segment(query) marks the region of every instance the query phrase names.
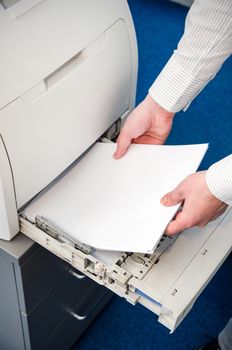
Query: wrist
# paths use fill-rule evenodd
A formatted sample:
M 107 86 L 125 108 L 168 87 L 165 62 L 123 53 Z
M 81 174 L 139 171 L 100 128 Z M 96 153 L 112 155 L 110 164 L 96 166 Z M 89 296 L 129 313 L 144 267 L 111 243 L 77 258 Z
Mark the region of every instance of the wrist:
M 155 113 L 160 115 L 161 116 L 165 118 L 170 118 L 172 119 L 174 117 L 175 113 L 168 111 L 159 105 L 153 98 L 149 93 L 144 100 L 150 110 L 151 110 Z

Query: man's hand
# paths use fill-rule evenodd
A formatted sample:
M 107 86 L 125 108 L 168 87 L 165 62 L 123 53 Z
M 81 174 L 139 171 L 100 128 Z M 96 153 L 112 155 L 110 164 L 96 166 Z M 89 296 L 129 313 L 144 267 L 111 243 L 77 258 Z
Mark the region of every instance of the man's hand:
M 228 204 L 226 204 L 215 197 L 209 190 L 205 179 L 206 171 L 201 171 L 189 176 L 178 185 L 173 191 L 168 193 L 161 199 L 161 203 L 166 206 L 171 206 L 183 202 L 183 206 L 182 211 L 178 212 L 174 220 L 170 222 L 166 229 L 166 233 L 169 235 L 173 235 L 182 231 L 187 228 L 195 226 L 203 227 L 210 221 L 214 220 L 226 210 Z
M 126 121 L 124 126 L 118 138 L 117 143 L 117 148 L 113 158 L 117 159 L 121 158 L 126 152 L 128 148 L 131 143 L 150 144 L 163 144 L 167 138 L 171 130 L 173 121 L 174 113 L 169 112 L 164 109 L 157 104 L 148 94 L 147 96 L 134 110 L 130 115 Z

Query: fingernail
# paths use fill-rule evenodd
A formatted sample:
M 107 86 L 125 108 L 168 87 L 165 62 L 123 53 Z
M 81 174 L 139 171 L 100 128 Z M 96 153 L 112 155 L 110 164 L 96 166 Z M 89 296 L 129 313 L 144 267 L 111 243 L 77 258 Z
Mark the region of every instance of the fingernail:
M 166 203 L 167 205 L 168 200 L 167 196 L 165 196 L 161 198 L 161 203 L 165 205 Z

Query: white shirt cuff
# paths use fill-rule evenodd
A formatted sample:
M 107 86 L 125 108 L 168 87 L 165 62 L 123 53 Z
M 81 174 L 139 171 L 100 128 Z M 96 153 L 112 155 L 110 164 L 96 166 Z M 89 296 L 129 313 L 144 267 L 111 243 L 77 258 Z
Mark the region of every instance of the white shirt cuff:
M 149 90 L 150 96 L 162 107 L 166 110 L 170 112 L 176 113 L 183 109 L 186 110 L 190 103 L 196 96 L 205 86 L 208 82 L 208 80 L 203 80 L 197 79 L 187 72 L 175 61 L 175 53 L 169 60 Z
M 209 188 L 213 195 L 219 199 L 223 202 L 231 206 L 232 206 L 232 155 L 229 156 L 212 165 L 208 170 L 206 174 L 206 181 Z

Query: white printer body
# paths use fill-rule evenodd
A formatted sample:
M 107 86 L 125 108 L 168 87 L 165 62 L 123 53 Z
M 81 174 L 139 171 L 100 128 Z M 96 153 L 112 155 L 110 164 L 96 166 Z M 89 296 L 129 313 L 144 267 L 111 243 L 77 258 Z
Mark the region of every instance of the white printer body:
M 184 318 L 199 295 L 231 250 L 232 242 L 232 215 L 230 211 L 202 230 L 194 229 L 188 230 L 176 238 L 163 237 L 158 247 L 153 254 L 99 251 L 75 241 L 47 218 L 35 217 L 34 221 L 28 219 L 24 214 L 24 209 L 32 199 L 36 200 L 42 190 L 47 190 L 54 182 L 64 181 L 69 167 L 78 166 L 78 159 L 108 130 L 108 135 L 117 129 L 117 122 L 128 115 L 134 106 L 137 74 L 137 50 L 135 33 L 129 9 L 126 0 L 84 0 L 58 0 L 1 0 L 0 5 L 0 41 L 1 45 L 0 68 L 1 85 L 0 104 L 0 239 L 10 240 L 20 231 L 72 265 L 100 284 L 105 286 L 133 304 L 140 303 L 159 316 L 159 321 L 173 331 Z
M 28 1 L 22 0 L 7 8 L 1 8 L 0 15 L 1 66 L 0 71 L 1 83 L 0 106 L 0 168 L 0 203 L 1 213 L 0 236 L 5 239 L 10 239 L 19 231 L 17 214 L 17 210 L 45 187 L 100 137 L 114 122 L 128 113 L 134 105 L 137 70 L 137 52 L 135 35 L 130 13 L 126 1 L 51 1 Z

